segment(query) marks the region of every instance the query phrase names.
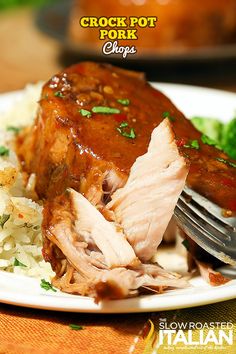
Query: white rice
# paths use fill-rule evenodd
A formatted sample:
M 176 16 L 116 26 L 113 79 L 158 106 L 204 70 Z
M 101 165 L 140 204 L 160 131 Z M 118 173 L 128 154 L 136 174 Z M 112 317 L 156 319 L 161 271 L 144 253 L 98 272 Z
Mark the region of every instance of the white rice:
M 34 85 L 28 85 L 25 89 L 22 97 L 17 100 L 7 112 L 0 112 L 0 147 L 3 146 L 9 150 L 9 155 L 0 156 L 0 270 L 3 270 L 19 274 L 49 279 L 53 274 L 50 264 L 44 261 L 42 255 L 42 236 L 41 232 L 42 212 L 42 207 L 39 202 L 35 202 L 30 199 L 34 194 L 35 177 L 32 173 L 26 184 L 25 179 L 25 174 L 21 172 L 18 160 L 13 148 L 14 133 L 7 130 L 8 126 L 22 127 L 32 123 L 36 113 L 37 108 L 37 104 L 40 94 L 42 83 Z

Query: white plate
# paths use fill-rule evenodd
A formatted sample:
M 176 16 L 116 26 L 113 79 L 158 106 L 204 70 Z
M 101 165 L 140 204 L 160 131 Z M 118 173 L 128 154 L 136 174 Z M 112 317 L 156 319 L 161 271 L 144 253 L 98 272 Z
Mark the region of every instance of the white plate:
M 160 295 L 148 295 L 124 300 L 108 301 L 98 305 L 94 303 L 93 299 L 86 297 L 71 295 L 59 292 L 46 291 L 40 288 L 40 281 L 36 279 L 4 272 L 0 272 L 0 302 L 28 307 L 62 311 L 77 312 L 110 313 L 119 313 L 140 312 L 166 310 L 191 307 L 213 303 L 236 298 L 236 280 L 233 280 L 226 284 L 218 287 L 211 287 L 205 283 L 201 277 L 196 277 L 191 280 L 192 287 L 187 289 L 173 290 Z M 209 117 L 220 117 L 222 121 L 226 121 L 233 117 L 236 110 L 236 94 L 221 91 L 189 86 L 170 84 L 159 84 L 153 84 L 170 97 L 180 110 L 190 117 L 194 115 Z M 8 109 L 21 95 L 21 92 L 14 92 L 0 95 L 0 111 Z

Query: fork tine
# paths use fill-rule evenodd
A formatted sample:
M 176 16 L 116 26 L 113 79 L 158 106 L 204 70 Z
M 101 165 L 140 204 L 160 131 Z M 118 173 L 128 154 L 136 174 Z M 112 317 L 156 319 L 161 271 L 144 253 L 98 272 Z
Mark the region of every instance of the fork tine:
M 197 222 L 200 224 L 215 236 L 216 239 L 220 238 L 220 240 L 226 242 L 230 242 L 232 241 L 233 231 L 227 229 L 220 224 L 217 219 L 213 220 L 211 218 L 209 214 L 206 209 L 204 209 L 200 206 L 197 203 L 196 205 L 192 199 L 191 203 L 186 203 L 182 198 L 178 201 L 178 205 L 181 210 L 189 216 L 190 218 L 194 216 Z M 235 236 L 236 238 L 236 233 Z
M 211 254 L 222 261 L 222 262 L 227 263 L 232 265 L 236 265 L 236 253 L 234 248 L 227 248 L 226 250 L 220 245 L 215 242 L 213 242 L 209 235 L 204 228 L 199 226 L 198 222 L 194 221 L 187 216 L 185 214 L 177 205 L 175 209 L 175 215 L 177 223 L 184 232 L 198 244 L 204 249 Z
M 203 248 L 216 257 L 222 260 L 223 262 L 231 264 L 236 264 L 236 218 L 223 218 L 220 207 L 190 189 L 186 186 L 179 199 L 175 210 L 175 214 L 178 224 L 186 233 L 192 239 Z
M 231 229 L 236 230 L 236 218 L 234 217 L 224 217 L 222 213 L 222 208 L 210 201 L 206 198 L 200 195 L 200 194 L 185 186 L 184 190 L 181 197 L 186 197 L 189 199 L 190 196 L 190 202 L 192 200 L 200 206 L 204 208 L 207 212 L 207 216 L 212 218 L 212 220 L 218 219 L 217 220 L 217 222 L 221 221 L 220 222 L 223 226 L 227 228 L 228 227 Z
M 209 228 L 209 225 L 208 225 L 203 221 L 201 217 L 185 205 L 184 206 L 181 202 L 179 203 L 178 204 L 178 208 L 186 218 L 190 221 L 192 221 L 192 225 L 194 223 L 197 228 L 209 238 L 210 238 L 212 242 L 217 243 L 219 246 L 224 247 L 226 246 L 226 243 L 224 239 L 220 239 L 226 235 L 221 234 L 216 235 L 215 232 L 213 235 L 213 231 L 214 232 L 218 230 Z

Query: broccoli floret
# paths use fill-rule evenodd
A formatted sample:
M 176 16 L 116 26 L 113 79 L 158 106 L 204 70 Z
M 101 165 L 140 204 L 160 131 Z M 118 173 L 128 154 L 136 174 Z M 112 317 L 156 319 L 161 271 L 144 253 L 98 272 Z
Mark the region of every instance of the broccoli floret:
M 228 156 L 233 159 L 236 159 L 236 118 L 232 119 L 229 123 L 225 124 L 216 119 L 205 118 L 199 117 L 193 117 L 191 120 L 196 129 L 203 133 L 206 137 L 202 135 L 202 139 L 208 137 L 212 139 L 217 144 L 208 144 L 210 145 L 214 145 L 218 148 L 221 147 Z M 208 142 L 202 141 L 206 144 Z
M 222 137 L 223 123 L 216 119 L 207 118 L 197 117 L 193 117 L 191 120 L 196 129 L 197 129 L 201 132 L 206 135 L 210 138 L 214 140 L 215 142 L 219 144 L 221 141 Z
M 223 131 L 222 139 L 221 141 L 221 145 L 223 149 L 228 155 L 230 157 L 233 159 L 236 159 L 236 117 L 229 122 L 230 123 L 225 124 Z

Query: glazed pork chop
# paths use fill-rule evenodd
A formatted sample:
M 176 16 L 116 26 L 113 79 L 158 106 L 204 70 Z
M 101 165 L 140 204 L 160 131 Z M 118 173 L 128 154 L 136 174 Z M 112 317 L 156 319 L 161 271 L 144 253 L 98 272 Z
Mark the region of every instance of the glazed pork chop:
M 54 76 L 44 85 L 39 105 L 38 114 L 33 126 L 21 133 L 18 138 L 18 153 L 24 168 L 29 173 L 36 173 L 36 189 L 39 197 L 45 200 L 43 228 L 44 244 L 43 250 L 44 258 L 51 263 L 57 275 L 52 283 L 64 291 L 93 296 L 97 299 L 108 298 L 121 298 L 136 294 L 143 288 L 158 290 L 176 285 L 176 278 L 152 262 L 152 257 L 161 241 L 187 177 L 187 184 L 225 209 L 236 212 L 236 171 L 234 163 L 221 151 L 202 142 L 201 135 L 167 97 L 149 85 L 142 74 L 116 68 L 110 65 L 91 63 L 82 63 L 73 66 Z
M 187 183 L 191 187 L 225 209 L 236 211 L 236 169 L 223 152 L 202 142 L 201 135 L 167 97 L 146 82 L 143 74 L 132 72 L 114 67 L 110 65 L 85 62 L 73 66 L 52 77 L 44 86 L 39 104 L 39 111 L 33 127 L 19 137 L 18 152 L 26 171 L 37 173 L 37 183 L 36 187 L 40 198 L 51 198 L 64 192 L 66 188 L 70 187 L 82 193 L 95 204 L 103 202 L 104 191 L 109 199 L 109 193 L 124 185 L 129 175 L 130 169 L 136 159 L 147 151 L 148 146 L 153 129 L 166 117 L 172 122 L 175 137 L 178 146 L 191 163 Z

